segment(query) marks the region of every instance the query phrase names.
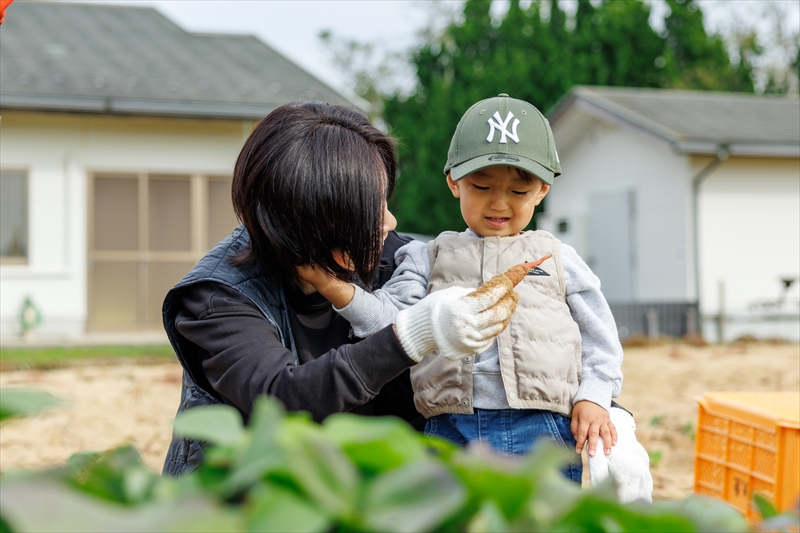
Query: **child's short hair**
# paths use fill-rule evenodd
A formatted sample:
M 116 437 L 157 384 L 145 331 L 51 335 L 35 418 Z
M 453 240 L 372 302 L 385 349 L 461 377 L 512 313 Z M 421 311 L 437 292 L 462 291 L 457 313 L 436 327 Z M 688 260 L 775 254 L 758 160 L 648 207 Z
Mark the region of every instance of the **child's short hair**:
M 533 174 L 527 171 L 517 167 L 510 167 L 515 170 L 518 177 L 529 183 L 530 183 L 539 178 Z
M 499 96 L 483 100 L 470 107 L 460 120 L 451 141 L 444 172 L 456 181 L 471 173 L 492 166 L 510 166 L 531 174 L 551 186 L 554 178 L 562 173 L 552 131 L 546 118 L 530 103 L 509 97 L 506 93 Z

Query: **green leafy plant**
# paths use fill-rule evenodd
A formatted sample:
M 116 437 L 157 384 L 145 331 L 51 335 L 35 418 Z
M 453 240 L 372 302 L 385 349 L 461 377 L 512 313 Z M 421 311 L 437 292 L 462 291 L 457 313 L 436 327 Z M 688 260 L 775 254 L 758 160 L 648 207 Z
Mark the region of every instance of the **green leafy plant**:
M 210 531 L 233 532 L 258 531 L 360 532 L 373 531 L 598 531 L 749 531 L 741 514 L 722 502 L 696 496 L 677 502 L 618 504 L 613 479 L 586 491 L 561 477 L 566 452 L 547 444 L 521 459 L 503 459 L 479 444 L 463 450 L 448 442 L 419 434 L 398 419 L 337 414 L 318 424 L 302 413 L 286 414 L 278 402 L 265 397 L 257 402 L 247 428 L 234 408 L 219 406 L 200 408 L 182 414 L 175 422 L 175 433 L 209 442 L 205 459 L 197 470 L 179 477 L 162 477 L 145 468 L 134 448 L 124 447 L 103 453 L 84 453 L 73 456 L 65 466 L 41 472 L 13 472 L 0 477 L 0 532 L 51 531 L 115 531 Z
M 650 465 L 653 469 L 658 466 L 663 458 L 663 452 L 659 450 L 651 450 L 653 451 L 648 451 L 648 455 L 650 460 Z
M 4 421 L 11 418 L 32 414 L 48 407 L 59 404 L 60 400 L 45 392 L 39 391 L 32 391 L 17 389 L 0 390 L 0 422 Z

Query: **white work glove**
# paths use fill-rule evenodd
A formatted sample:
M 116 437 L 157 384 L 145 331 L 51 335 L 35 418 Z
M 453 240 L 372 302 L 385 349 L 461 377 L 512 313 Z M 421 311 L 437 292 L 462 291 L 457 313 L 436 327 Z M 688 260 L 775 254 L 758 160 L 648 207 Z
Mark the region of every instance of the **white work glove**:
M 610 417 L 617 430 L 617 444 L 613 446 L 611 454 L 607 456 L 603 453 L 597 453 L 593 456 L 589 456 L 589 466 L 591 485 L 595 486 L 607 478 L 610 473 L 616 482 L 618 499 L 622 503 L 629 503 L 639 498 L 652 503 L 653 482 L 649 467 L 649 456 L 644 447 L 636 440 L 634 419 L 627 411 L 612 406 L 609 410 Z M 602 437 L 598 443 L 598 450 L 603 450 Z
M 438 349 L 441 355 L 452 360 L 466 356 L 481 353 L 491 346 L 495 337 L 507 327 L 511 316 L 516 308 L 517 296 L 510 281 L 506 283 L 495 283 L 484 295 L 465 288 L 453 287 L 432 293 L 413 306 L 399 312 L 396 317 L 395 326 L 398 338 L 409 357 L 418 362 L 427 354 Z

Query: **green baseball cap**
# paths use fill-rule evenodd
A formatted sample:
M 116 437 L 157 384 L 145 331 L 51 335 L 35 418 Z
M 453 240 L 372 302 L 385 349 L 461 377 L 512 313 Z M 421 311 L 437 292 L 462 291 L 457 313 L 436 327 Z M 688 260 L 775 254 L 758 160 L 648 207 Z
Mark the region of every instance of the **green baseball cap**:
M 536 176 L 548 184 L 552 184 L 555 177 L 562 173 L 552 131 L 546 118 L 532 105 L 524 101 L 511 98 L 505 93 L 495 97 L 483 100 L 470 107 L 460 120 L 451 142 L 444 174 L 450 173 L 452 179 L 456 181 L 473 172 L 492 166 L 509 166 L 519 168 Z

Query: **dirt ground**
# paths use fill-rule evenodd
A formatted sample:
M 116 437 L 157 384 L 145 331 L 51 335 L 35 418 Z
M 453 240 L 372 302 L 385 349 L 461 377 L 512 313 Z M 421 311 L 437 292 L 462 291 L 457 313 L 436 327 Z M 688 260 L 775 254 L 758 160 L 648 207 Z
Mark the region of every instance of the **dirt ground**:
M 172 420 L 179 401 L 181 372 L 177 364 L 140 365 L 120 364 L 100 366 L 79 366 L 60 370 L 0 372 L 0 388 L 18 387 L 45 390 L 65 400 L 65 404 L 27 419 L 13 420 L 3 425 L 0 434 L 0 472 L 21 468 L 37 468 L 64 463 L 72 453 L 83 450 L 104 450 L 129 443 L 137 448 L 150 468 L 159 472 L 170 437 Z M 736 343 L 730 345 L 698 347 L 668 343 L 661 345 L 625 349 L 623 394 L 617 401 L 635 414 L 638 438 L 653 456 L 654 497 L 662 499 L 680 499 L 691 493 L 693 480 L 693 436 L 697 416 L 696 397 L 708 391 L 800 391 L 800 344 Z

